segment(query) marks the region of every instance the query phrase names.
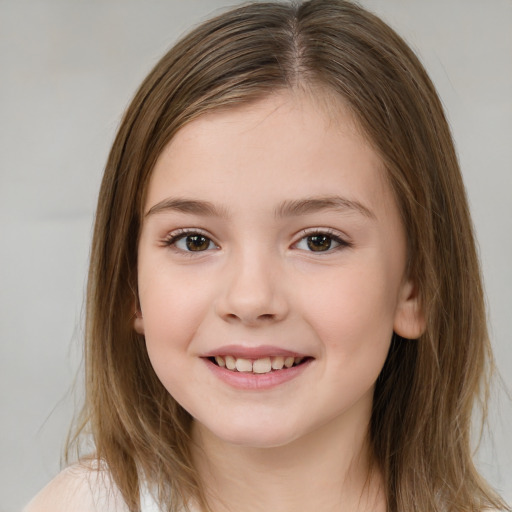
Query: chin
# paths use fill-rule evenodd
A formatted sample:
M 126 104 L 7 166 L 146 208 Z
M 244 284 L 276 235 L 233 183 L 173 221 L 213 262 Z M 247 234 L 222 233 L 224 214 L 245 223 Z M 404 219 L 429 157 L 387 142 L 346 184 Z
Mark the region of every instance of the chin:
M 273 433 L 269 433 L 268 435 L 248 435 L 244 433 L 243 434 L 226 437 L 222 439 L 225 442 L 235 446 L 258 449 L 269 449 L 282 447 L 291 443 L 295 438 L 287 436 L 277 436 Z
M 244 423 L 233 425 L 201 425 L 200 429 L 209 431 L 209 435 L 216 437 L 220 442 L 242 447 L 255 448 L 277 448 L 289 444 L 301 436 L 285 428 L 281 423 L 278 429 L 275 421 L 270 424 L 264 425 L 248 425 Z

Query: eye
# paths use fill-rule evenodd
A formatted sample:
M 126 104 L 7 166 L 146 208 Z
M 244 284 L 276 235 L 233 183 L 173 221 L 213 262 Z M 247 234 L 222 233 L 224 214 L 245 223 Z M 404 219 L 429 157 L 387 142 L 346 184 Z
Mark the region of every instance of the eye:
M 213 249 L 217 249 L 218 247 L 211 239 L 202 233 L 189 231 L 182 231 L 179 233 L 171 236 L 165 243 L 167 246 L 171 246 L 178 250 L 185 252 L 202 252 Z
M 298 249 L 313 252 L 327 252 L 335 250 L 339 248 L 349 246 L 350 244 L 342 239 L 338 236 L 332 233 L 326 232 L 313 232 L 302 238 L 295 246 Z

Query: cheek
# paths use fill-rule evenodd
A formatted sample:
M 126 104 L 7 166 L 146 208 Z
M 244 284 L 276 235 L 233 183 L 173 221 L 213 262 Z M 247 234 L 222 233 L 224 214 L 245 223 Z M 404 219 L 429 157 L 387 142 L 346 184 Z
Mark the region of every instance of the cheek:
M 193 286 L 183 273 L 171 275 L 167 272 L 152 272 L 145 280 L 144 272 L 139 271 L 139 295 L 142 314 L 144 322 L 144 334 L 148 355 L 155 372 L 166 389 L 179 403 L 187 404 L 191 401 L 189 388 L 182 383 L 193 374 L 194 369 L 191 363 L 193 358 L 189 357 L 193 350 L 192 342 L 199 326 L 203 319 L 208 306 L 207 295 L 202 287 L 197 285 Z
M 177 346 L 182 347 L 189 343 L 206 312 L 210 301 L 207 287 L 203 284 L 188 278 L 186 273 L 171 273 L 166 270 L 156 267 L 147 275 L 143 270 L 139 271 L 139 297 L 144 323 L 144 328 L 147 346 L 150 352 L 153 347 L 170 351 Z
M 360 365 L 363 371 L 367 366 L 370 370 L 374 360 L 378 366 L 385 359 L 392 335 L 397 292 L 393 279 L 378 265 L 363 265 L 359 268 L 342 269 L 328 281 L 328 285 L 301 296 L 306 297 L 309 305 L 306 309 L 308 322 L 322 341 L 323 349 L 337 357 L 328 359 L 344 366 L 348 363 Z

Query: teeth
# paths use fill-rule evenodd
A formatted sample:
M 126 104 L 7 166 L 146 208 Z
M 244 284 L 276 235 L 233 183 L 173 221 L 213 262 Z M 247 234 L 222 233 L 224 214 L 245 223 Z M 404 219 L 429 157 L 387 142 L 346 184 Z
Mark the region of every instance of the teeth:
M 277 370 L 281 370 L 284 366 L 284 357 L 280 356 L 276 356 L 278 357 L 272 358 L 272 369 Z
M 226 356 L 225 359 L 225 361 L 227 369 L 231 370 L 235 370 L 236 368 L 236 360 L 234 357 L 230 356 Z
M 252 371 L 255 373 L 261 374 L 270 372 L 272 369 L 271 359 L 268 356 L 267 358 L 259 359 L 255 361 L 252 365 Z
M 242 358 L 238 358 L 229 355 L 225 356 L 215 356 L 215 361 L 219 367 L 224 367 L 229 370 L 247 373 L 264 374 L 269 373 L 273 370 L 281 370 L 284 368 L 291 368 L 292 366 L 300 364 L 304 359 L 304 357 L 297 357 L 289 356 L 285 357 L 281 356 L 267 357 L 255 360 L 253 360 Z
M 239 357 L 236 361 L 236 369 L 240 372 L 252 372 L 253 370 L 253 365 L 251 360 L 244 359 L 240 358 Z

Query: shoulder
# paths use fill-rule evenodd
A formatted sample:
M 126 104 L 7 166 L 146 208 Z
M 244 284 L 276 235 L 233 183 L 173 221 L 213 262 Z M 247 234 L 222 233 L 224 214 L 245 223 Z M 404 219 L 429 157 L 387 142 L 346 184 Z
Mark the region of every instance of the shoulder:
M 24 508 L 22 512 L 67 512 L 71 511 L 76 512 L 129 512 L 120 494 L 111 480 L 109 473 L 106 469 L 94 467 L 90 462 L 86 464 L 76 464 L 65 469 L 60 473 Z

